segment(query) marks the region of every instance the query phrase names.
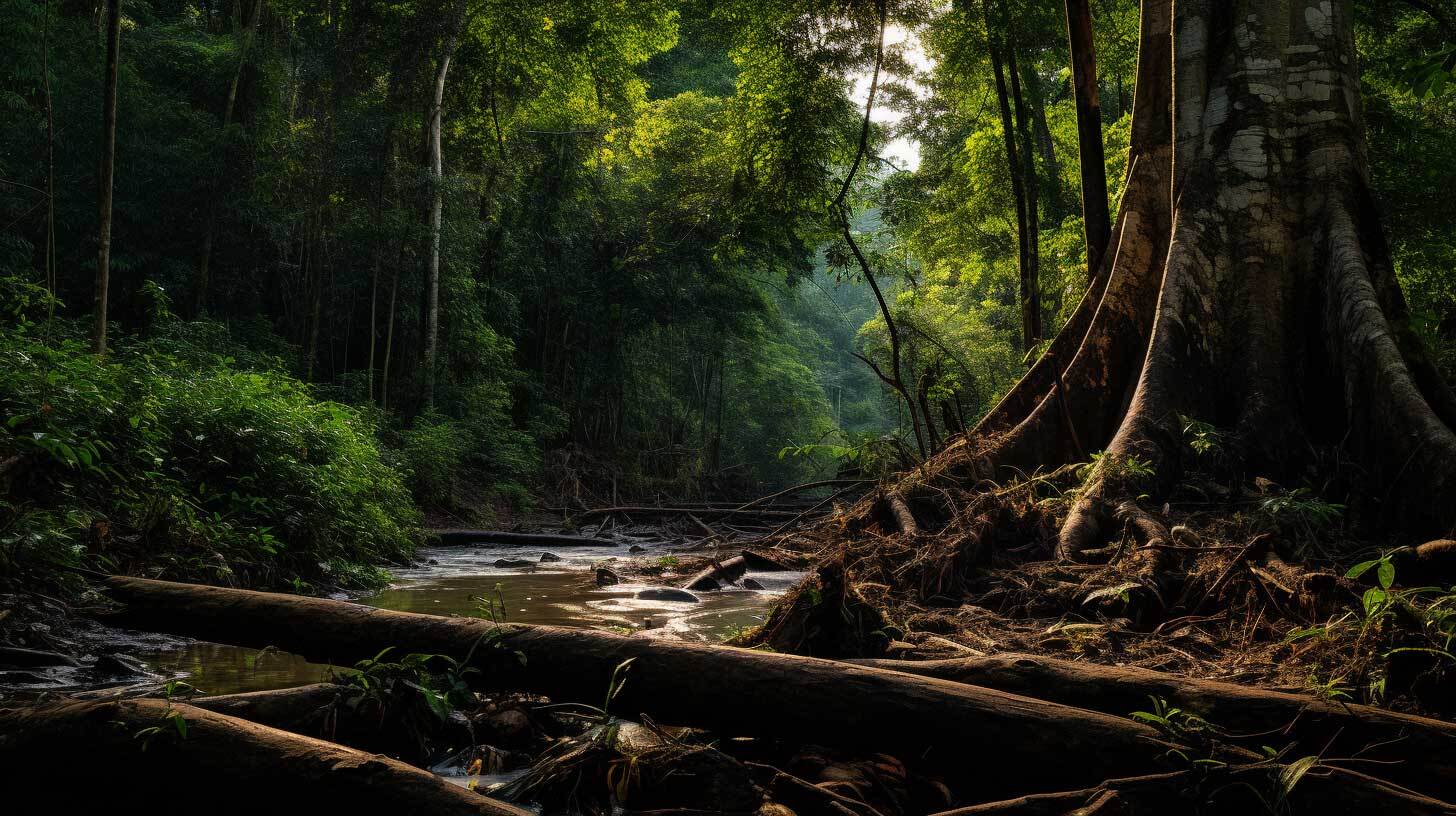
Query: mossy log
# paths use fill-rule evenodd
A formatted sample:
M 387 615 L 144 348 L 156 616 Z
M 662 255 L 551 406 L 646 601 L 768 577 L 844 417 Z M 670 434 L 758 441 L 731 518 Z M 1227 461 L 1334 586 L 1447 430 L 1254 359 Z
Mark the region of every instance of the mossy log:
M 48 807 L 63 812 L 132 812 L 185 805 L 211 813 L 252 815 L 262 812 L 346 812 L 431 815 L 527 816 L 529 811 L 468 791 L 405 763 L 176 702 L 151 699 L 73 702 L 0 711 L 0 767 L 4 767 L 10 801 L 49 802 Z

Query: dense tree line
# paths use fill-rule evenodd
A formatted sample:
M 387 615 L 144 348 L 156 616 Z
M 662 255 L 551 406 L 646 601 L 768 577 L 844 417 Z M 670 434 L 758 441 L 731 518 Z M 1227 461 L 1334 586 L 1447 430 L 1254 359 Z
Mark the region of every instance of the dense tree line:
M 926 458 L 991 408 L 1073 314 L 1097 268 L 1127 177 L 1138 47 L 1138 4 L 1127 0 L 964 0 L 945 7 L 916 1 L 578 0 L 376 3 L 137 0 L 100 4 L 3 0 L 0 42 L 0 268 L 7 296 L 7 461 L 49 462 L 48 486 L 84 492 L 76 450 L 105 461 L 107 435 L 86 422 L 101 409 L 148 417 L 149 395 L 129 386 L 157 373 L 179 380 L 166 393 L 223 395 L 207 378 L 258 372 L 298 399 L 277 433 L 308 433 L 308 401 L 337 407 L 351 435 L 333 451 L 367 443 L 423 504 L 458 514 L 534 489 L 577 502 L 619 493 L 741 492 L 837 468 L 898 468 Z M 1437 375 L 1451 379 L 1456 301 L 1448 269 L 1456 251 L 1439 199 L 1455 166 L 1449 69 L 1450 18 L 1435 4 L 1360 4 L 1357 30 L 1376 204 L 1389 213 L 1392 264 L 1411 300 L 1410 336 L 1436 349 Z M 209 463 L 191 462 L 167 474 L 187 519 L 231 518 L 218 497 L 184 487 Z M 54 505 L 35 529 L 76 531 L 118 512 L 133 529 L 152 516 L 136 506 L 67 517 Z M 392 480 L 383 495 L 352 497 L 403 524 L 375 549 L 402 552 L 411 524 Z M 919 167 L 896 167 L 882 152 L 894 136 L 918 143 Z M 885 40 L 886 30 L 912 31 L 927 60 Z M 12 530 L 29 517 L 25 497 L 12 504 Z M 904 115 L 892 126 L 872 115 L 878 107 Z M 264 465 L 231 481 L 270 479 Z M 82 364 L 85 346 L 111 354 Z M 155 478 L 139 458 L 135 479 Z

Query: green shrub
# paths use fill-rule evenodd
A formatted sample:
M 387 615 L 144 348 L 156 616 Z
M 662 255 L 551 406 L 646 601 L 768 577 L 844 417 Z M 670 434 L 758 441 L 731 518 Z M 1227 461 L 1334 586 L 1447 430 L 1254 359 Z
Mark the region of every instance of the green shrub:
M 406 560 L 419 535 L 419 515 L 398 472 L 384 460 L 370 427 L 354 408 L 314 399 L 302 383 L 280 372 L 233 370 L 230 359 L 216 356 L 176 333 L 163 342 L 125 343 L 104 361 L 88 353 L 84 343 L 58 323 L 41 330 L 37 315 L 45 293 L 11 281 L 0 282 L 0 308 L 13 317 L 0 332 L 0 461 L 16 458 L 0 508 L 0 582 L 58 582 L 58 564 L 137 572 L 173 579 L 265 587 L 363 586 L 383 581 L 376 564 Z

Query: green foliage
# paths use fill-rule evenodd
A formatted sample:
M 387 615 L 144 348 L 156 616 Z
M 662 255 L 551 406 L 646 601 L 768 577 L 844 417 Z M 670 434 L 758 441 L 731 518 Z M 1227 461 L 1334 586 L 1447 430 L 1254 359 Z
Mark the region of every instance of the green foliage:
M 396 472 L 385 461 L 368 425 L 353 408 L 314 399 L 300 382 L 274 371 L 233 370 L 231 360 L 194 347 L 180 356 L 175 336 L 163 342 L 126 341 L 112 358 L 96 359 L 62 324 L 44 325 L 21 320 L 18 326 L 0 329 L 0 458 L 18 456 L 18 473 L 4 504 L 0 541 L 0 575 L 5 580 L 58 580 L 53 570 L 65 564 L 103 570 L 138 569 L 175 579 L 269 587 L 296 586 L 296 581 L 326 586 L 368 586 L 382 580 L 373 564 L 406 559 L 418 535 L 419 519 Z M 6 312 L 20 315 L 40 302 L 40 294 L 12 280 L 4 282 Z
M 1190 449 L 1198 456 L 1206 460 L 1215 460 L 1225 455 L 1227 444 L 1223 434 L 1211 424 L 1179 414 L 1179 420 L 1182 425 L 1182 433 Z
M 439 722 L 445 722 L 455 710 L 475 702 L 468 681 L 478 670 L 468 665 L 469 658 L 462 662 L 444 655 L 416 653 L 407 654 L 397 660 L 385 660 L 394 647 L 387 647 L 374 657 L 357 662 L 354 667 L 335 671 L 333 681 L 356 687 L 364 693 L 350 699 L 350 705 L 357 709 L 368 706 L 376 708 L 380 713 L 417 721 L 421 715 L 427 714 Z
M 1430 96 L 1438 97 L 1445 93 L 1447 84 L 1456 74 L 1456 45 L 1430 54 L 1413 58 L 1405 64 L 1404 76 L 1412 95 L 1418 98 Z
M 182 712 L 171 707 L 170 703 L 159 716 L 159 724 L 140 729 L 132 736 L 136 739 L 141 741 L 141 750 L 145 753 L 157 740 L 181 741 L 187 738 L 188 728 L 186 720 Z
M 1259 512 L 1267 521 L 1277 527 L 1295 532 L 1306 540 L 1313 539 L 1318 533 L 1339 523 L 1345 510 L 1344 505 L 1325 501 L 1317 496 L 1309 488 L 1298 488 L 1266 499 L 1259 505 Z
M 1176 739 L 1184 739 L 1205 734 L 1212 731 L 1212 726 L 1208 721 L 1197 715 L 1175 706 L 1170 706 L 1164 698 L 1149 696 L 1152 711 L 1135 711 L 1130 714 L 1132 719 L 1155 726 Z
M 1349 675 L 1363 676 L 1368 680 L 1369 696 L 1378 703 L 1385 698 L 1389 660 L 1398 655 L 1428 656 L 1436 662 L 1456 664 L 1456 587 L 1423 586 L 1399 587 L 1395 564 L 1397 550 L 1356 564 L 1347 570 L 1345 577 L 1354 580 L 1374 573 L 1375 584 L 1363 591 L 1359 613 L 1349 612 L 1327 622 L 1297 629 L 1285 636 L 1286 644 L 1314 638 L 1326 642 L 1341 654 L 1345 663 L 1326 682 L 1310 677 L 1310 688 L 1332 699 L 1349 697 L 1345 687 Z

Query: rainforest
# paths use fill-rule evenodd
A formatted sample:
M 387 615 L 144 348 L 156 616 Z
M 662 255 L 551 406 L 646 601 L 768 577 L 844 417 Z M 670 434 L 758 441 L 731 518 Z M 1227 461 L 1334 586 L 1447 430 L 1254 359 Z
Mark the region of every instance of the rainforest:
M 375 813 L 816 816 L 1456 813 L 1456 207 L 1456 3 L 1422 0 L 0 0 L 0 761 L 9 797 L 68 812 L 178 806 L 215 814 L 331 809 Z

